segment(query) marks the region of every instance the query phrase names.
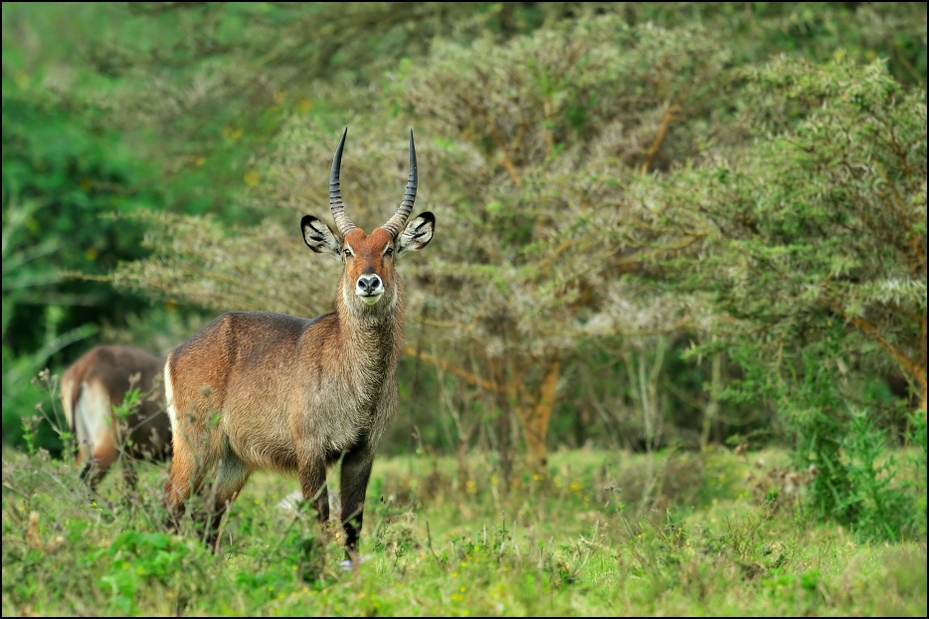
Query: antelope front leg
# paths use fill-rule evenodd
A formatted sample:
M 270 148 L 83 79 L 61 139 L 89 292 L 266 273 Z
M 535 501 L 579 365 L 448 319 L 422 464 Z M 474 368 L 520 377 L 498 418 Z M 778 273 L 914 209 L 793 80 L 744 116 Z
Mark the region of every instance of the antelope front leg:
M 356 567 L 359 561 L 358 550 L 358 541 L 363 521 L 363 513 L 367 487 L 373 463 L 373 450 L 366 445 L 345 454 L 341 466 L 341 511 L 340 520 L 342 524 L 345 536 L 345 549 L 352 566 Z
M 329 519 L 329 509 L 328 494 L 326 486 L 326 464 L 322 458 L 311 458 L 299 464 L 299 478 L 304 501 L 308 502 L 317 512 L 317 518 L 324 528 Z

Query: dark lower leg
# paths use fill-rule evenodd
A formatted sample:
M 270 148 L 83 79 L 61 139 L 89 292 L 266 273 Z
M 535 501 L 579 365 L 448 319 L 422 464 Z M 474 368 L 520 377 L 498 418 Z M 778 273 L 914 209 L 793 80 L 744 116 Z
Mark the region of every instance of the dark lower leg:
M 91 461 L 85 465 L 80 474 L 81 481 L 87 484 L 92 492 L 96 493 L 98 486 L 106 472 L 97 462 Z
M 360 534 L 362 528 L 365 497 L 373 459 L 373 455 L 369 449 L 365 448 L 347 454 L 343 459 L 341 473 L 341 521 L 345 537 L 345 545 L 346 553 L 353 564 L 357 565 L 358 558 L 357 554 Z

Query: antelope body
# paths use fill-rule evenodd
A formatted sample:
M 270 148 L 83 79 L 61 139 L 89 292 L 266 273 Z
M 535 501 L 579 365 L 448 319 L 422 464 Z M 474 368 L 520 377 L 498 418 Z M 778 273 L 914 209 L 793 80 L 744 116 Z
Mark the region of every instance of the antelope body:
M 256 469 L 298 473 L 303 499 L 313 506 L 321 523 L 329 520 L 326 469 L 341 458 L 341 518 L 347 555 L 355 563 L 366 491 L 376 446 L 398 405 L 396 370 L 403 337 L 402 286 L 393 262 L 407 252 L 424 248 L 433 237 L 435 218 L 430 212 L 421 213 L 404 228 L 416 198 L 417 168 L 413 137 L 410 133 L 410 170 L 406 193 L 397 212 L 387 223 L 368 234 L 356 227 L 346 215 L 340 191 L 339 170 L 347 129 L 338 145 L 330 174 L 330 206 L 338 232 L 310 214 L 300 220 L 304 241 L 314 252 L 331 254 L 345 264 L 336 289 L 336 311 L 311 319 L 266 312 L 227 312 L 168 354 L 164 369 L 168 408 L 174 434 L 174 456 L 164 499 L 174 528 L 191 493 L 207 496 L 212 508 L 204 539 L 214 550 L 220 517 Z M 206 481 L 215 474 L 210 493 Z
M 166 459 L 171 449 L 170 423 L 164 407 L 164 391 L 161 381 L 162 359 L 141 349 L 129 346 L 101 345 L 88 351 L 65 370 L 60 381 L 60 397 L 67 422 L 78 443 L 78 460 L 85 463 L 81 476 L 94 490 L 121 454 L 125 457 L 123 464 L 124 476 L 131 486 L 135 486 L 135 475 L 129 460 L 146 458 L 158 461 Z M 122 404 L 137 374 L 137 388 L 144 396 L 139 407 L 123 419 L 117 421 L 112 407 Z

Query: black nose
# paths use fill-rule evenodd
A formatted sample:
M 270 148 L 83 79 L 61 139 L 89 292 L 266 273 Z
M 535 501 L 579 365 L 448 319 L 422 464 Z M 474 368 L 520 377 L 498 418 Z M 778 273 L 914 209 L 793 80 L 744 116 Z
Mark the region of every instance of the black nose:
M 380 278 L 376 275 L 371 276 L 363 276 L 358 279 L 358 286 L 364 294 L 371 294 L 377 291 L 380 286 L 381 282 Z

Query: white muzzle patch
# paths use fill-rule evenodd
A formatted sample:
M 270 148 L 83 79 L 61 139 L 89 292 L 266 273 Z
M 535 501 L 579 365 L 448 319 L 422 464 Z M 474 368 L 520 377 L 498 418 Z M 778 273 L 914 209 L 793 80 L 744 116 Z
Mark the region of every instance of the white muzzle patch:
M 357 296 L 367 305 L 373 305 L 377 303 L 383 297 L 383 292 L 378 293 L 373 295 L 356 292 Z
M 377 303 L 383 295 L 385 291 L 382 280 L 377 274 L 372 275 L 362 275 L 356 282 L 355 293 L 363 302 L 369 305 L 373 305 Z

